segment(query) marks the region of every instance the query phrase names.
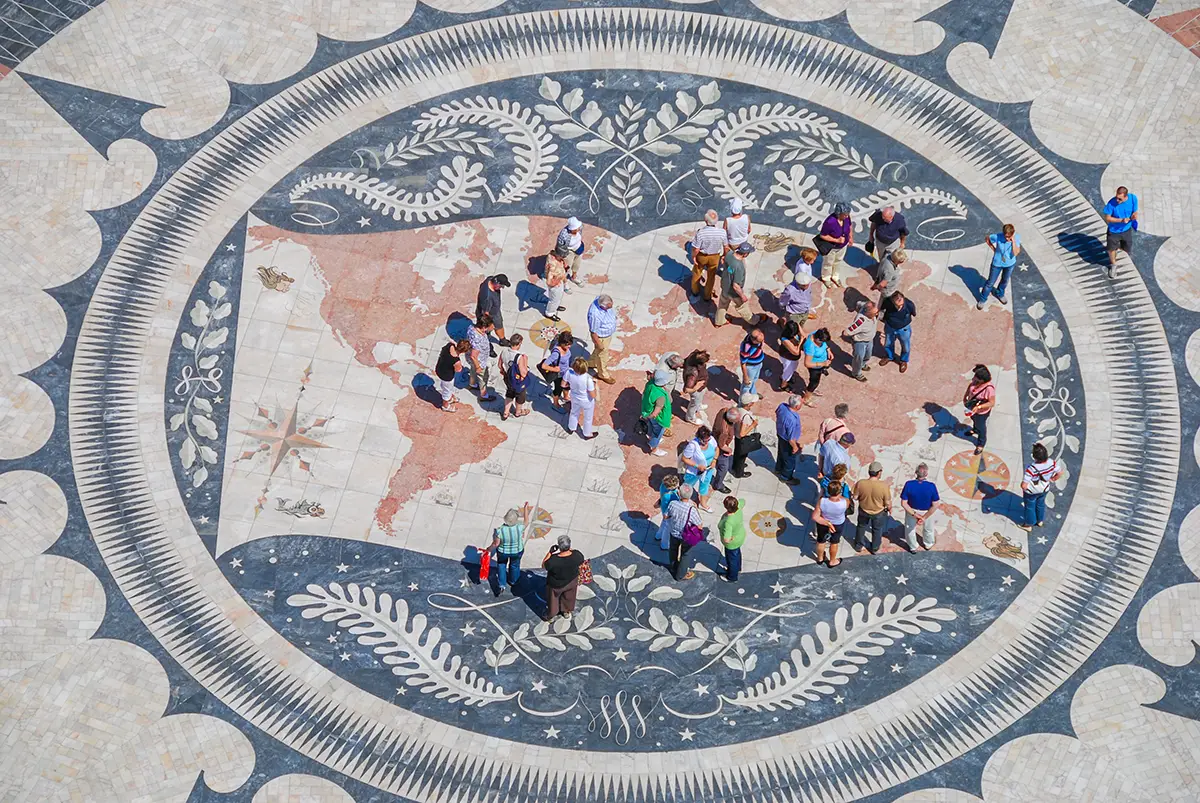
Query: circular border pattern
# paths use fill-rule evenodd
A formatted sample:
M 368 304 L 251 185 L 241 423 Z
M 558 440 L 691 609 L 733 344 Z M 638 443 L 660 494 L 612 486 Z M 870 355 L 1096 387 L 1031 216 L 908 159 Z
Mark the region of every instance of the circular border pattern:
M 1161 539 L 1175 484 L 1178 451 L 1135 452 L 1147 426 L 1166 444 L 1179 443 L 1178 403 L 1171 360 L 1161 325 L 1128 326 L 1129 320 L 1153 321 L 1153 307 L 1138 275 L 1111 283 L 1056 239 L 1064 231 L 1097 235 L 1104 226 L 1087 201 L 1033 150 L 974 107 L 922 79 L 850 48 L 764 24 L 672 11 L 583 9 L 514 15 L 422 34 L 355 57 L 281 92 L 215 137 L 159 191 L 124 237 L 101 280 L 82 330 L 71 388 L 71 445 L 86 515 L 102 555 L 134 610 L 185 669 L 253 725 L 341 773 L 422 801 L 464 784 L 524 800 L 558 796 L 635 800 L 737 791 L 744 783 L 786 784 L 794 795 L 835 798 L 876 792 L 940 765 L 1000 731 L 1062 684 L 1104 638 L 1139 586 Z M 370 697 L 314 665 L 255 617 L 222 578 L 191 528 L 169 475 L 161 412 L 140 390 L 162 387 L 173 328 L 163 310 L 186 297 L 185 270 L 198 264 L 279 172 L 372 118 L 506 70 L 516 76 L 570 68 L 566 53 L 586 54 L 592 67 L 626 68 L 682 51 L 694 54 L 687 66 L 697 74 L 716 75 L 758 66 L 757 80 L 859 119 L 868 114 L 904 125 L 914 146 L 970 189 L 991 183 L 996 213 L 1017 223 L 1034 247 L 1061 260 L 1044 271 L 1078 341 L 1088 409 L 1088 451 L 1079 480 L 1104 489 L 1095 510 L 1071 510 L 1059 540 L 1033 582 L 988 632 L 998 649 L 979 641 L 902 692 L 915 705 L 890 698 L 855 712 L 863 732 L 847 735 L 842 718 L 776 737 L 776 760 L 755 759 L 754 743 L 671 754 L 671 772 L 663 772 L 661 754 L 631 756 L 628 775 L 648 780 L 633 783 L 579 767 L 578 753 L 548 749 L 538 766 L 493 760 L 483 736 L 445 727 L 419 736 L 426 720 Z M 1109 365 L 1110 354 L 1138 357 Z M 1140 517 L 1128 516 L 1137 497 Z

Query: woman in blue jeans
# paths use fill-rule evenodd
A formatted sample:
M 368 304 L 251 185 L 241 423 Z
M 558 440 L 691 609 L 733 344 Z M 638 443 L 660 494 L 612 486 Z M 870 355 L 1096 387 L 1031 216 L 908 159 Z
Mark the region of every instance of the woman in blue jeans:
M 1045 498 L 1052 483 L 1060 477 L 1062 472 L 1056 461 L 1049 458 L 1048 451 L 1042 443 L 1035 443 L 1031 450 L 1033 462 L 1026 467 L 1021 485 L 1024 507 L 1024 522 L 1018 526 L 1027 531 L 1031 531 L 1034 526 L 1042 526 L 1045 514 Z
M 494 537 L 489 549 L 496 551 L 494 569 L 498 587 L 497 594 L 504 592 L 506 584 L 515 588 L 520 578 L 520 565 L 525 546 L 525 536 L 533 506 L 527 502 L 519 509 L 509 509 L 505 515 L 503 524 L 495 530 Z
M 911 325 L 918 312 L 913 301 L 904 297 L 900 291 L 896 291 L 886 299 L 881 315 L 884 325 L 883 347 L 887 357 L 880 359 L 879 366 L 885 366 L 890 362 L 898 362 L 900 373 L 906 372 L 909 364 L 911 348 Z M 892 348 L 898 341 L 901 351 L 898 355 Z

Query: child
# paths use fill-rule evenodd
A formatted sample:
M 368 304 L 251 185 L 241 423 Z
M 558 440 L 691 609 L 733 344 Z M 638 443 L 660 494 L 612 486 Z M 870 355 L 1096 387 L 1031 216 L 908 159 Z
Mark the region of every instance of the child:
M 718 530 L 721 541 L 724 547 L 727 571 L 726 580 L 731 583 L 737 582 L 741 567 L 741 549 L 746 537 L 743 515 L 745 502 L 731 495 L 724 498 L 723 504 L 726 512 L 722 515 L 718 523 Z
M 665 551 L 669 549 L 670 528 L 666 516 L 667 508 L 671 502 L 680 499 L 679 490 L 681 483 L 680 477 L 676 474 L 668 474 L 660 485 L 660 512 L 663 517 L 663 521 L 659 526 L 657 534 L 660 544 Z

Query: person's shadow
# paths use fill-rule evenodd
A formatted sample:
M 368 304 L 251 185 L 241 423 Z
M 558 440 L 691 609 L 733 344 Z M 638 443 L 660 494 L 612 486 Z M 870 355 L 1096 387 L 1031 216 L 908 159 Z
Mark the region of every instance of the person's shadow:
M 449 315 L 445 325 L 447 334 L 451 340 L 456 341 L 467 338 L 467 331 L 473 323 L 469 317 L 461 312 L 456 311 Z
M 930 442 L 935 442 L 939 440 L 945 435 L 953 435 L 963 440 L 970 440 L 962 426 L 961 422 L 945 407 L 935 402 L 926 402 L 923 407 L 924 411 L 931 419 L 931 424 L 929 428 Z
M 714 305 L 704 299 L 702 295 L 694 297 L 691 293 L 691 268 L 668 255 L 659 255 L 658 277 L 667 283 L 682 286 L 687 295 L 689 305 L 693 313 L 701 317 L 708 317 Z
M 433 377 L 426 373 L 422 372 L 417 374 L 413 377 L 412 384 L 413 391 L 419 399 L 432 405 L 440 409 L 442 405 L 441 394 L 437 391 Z M 459 371 L 456 375 L 456 385 L 457 379 Z
M 1108 263 L 1108 255 L 1105 247 L 1105 243 L 1098 238 L 1078 232 L 1063 232 L 1058 235 L 1058 240 L 1061 247 L 1077 255 L 1087 263 L 1107 267 Z
M 1024 500 L 1022 496 L 1006 489 L 1002 490 L 980 479 L 976 480 L 976 489 L 984 495 L 981 504 L 981 511 L 1002 516 L 1017 524 L 1022 524 L 1024 520 Z
M 972 297 L 977 299 L 982 297 L 986 283 L 986 276 L 974 267 L 961 265 L 952 265 L 947 269 L 950 273 L 958 278 L 968 290 L 971 293 Z

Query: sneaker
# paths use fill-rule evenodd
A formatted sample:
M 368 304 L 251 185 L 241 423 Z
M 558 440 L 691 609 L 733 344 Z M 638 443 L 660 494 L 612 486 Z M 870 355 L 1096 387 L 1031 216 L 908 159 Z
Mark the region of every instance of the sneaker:
M 1003 305 L 1007 305 L 1008 301 L 1006 297 L 1002 295 L 997 295 L 997 300 Z
M 977 310 L 983 310 L 985 307 L 985 301 L 981 301 L 977 302 Z
M 1110 280 L 1115 278 L 1115 265 L 1110 265 L 1107 269 L 1107 276 Z
M 652 452 L 652 456 L 661 457 L 667 456 L 668 453 L 665 450 L 657 449 Z
M 870 365 L 866 364 L 864 364 L 862 368 L 864 372 L 872 370 Z
M 560 615 L 565 619 L 568 620 L 568 621 L 572 619 L 572 613 L 570 612 L 564 612 Z
M 1032 532 L 1032 527 L 1028 525 L 1023 524 L 1019 524 L 1016 526 L 1026 532 Z
M 859 382 L 867 382 L 869 378 L 862 374 L 852 377 Z

